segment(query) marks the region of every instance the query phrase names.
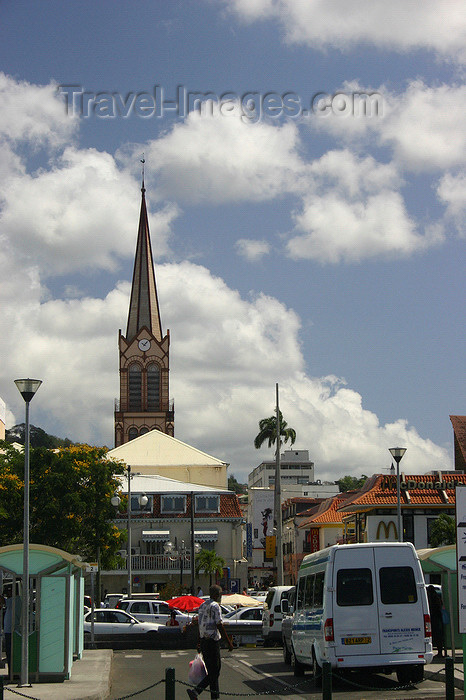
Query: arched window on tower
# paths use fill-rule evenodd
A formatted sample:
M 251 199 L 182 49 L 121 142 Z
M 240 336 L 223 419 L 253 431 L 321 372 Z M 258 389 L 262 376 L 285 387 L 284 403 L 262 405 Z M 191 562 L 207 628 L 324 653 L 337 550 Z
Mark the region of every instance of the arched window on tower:
M 147 411 L 158 411 L 160 408 L 160 369 L 158 365 L 152 362 L 147 368 Z
M 137 436 L 138 438 L 138 429 L 135 427 L 131 427 L 128 432 L 128 439 L 129 441 L 135 439 Z
M 129 378 L 129 411 L 142 411 L 142 373 L 140 365 L 136 363 L 130 365 L 128 374 Z
M 149 428 L 145 427 L 142 427 L 139 432 L 140 437 L 141 436 L 148 433 L 149 432 Z

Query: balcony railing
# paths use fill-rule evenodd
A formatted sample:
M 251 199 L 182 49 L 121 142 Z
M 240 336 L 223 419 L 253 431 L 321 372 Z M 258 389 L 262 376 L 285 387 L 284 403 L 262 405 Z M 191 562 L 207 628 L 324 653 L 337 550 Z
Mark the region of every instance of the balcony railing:
M 141 555 L 131 555 L 131 567 L 133 572 L 143 571 L 164 572 L 180 572 L 181 568 L 180 556 L 176 557 L 164 555 L 155 555 L 141 554 Z M 191 571 L 191 555 L 188 553 L 183 556 L 183 571 L 187 573 Z M 127 570 L 126 560 L 124 558 L 121 563 L 116 568 L 116 570 Z

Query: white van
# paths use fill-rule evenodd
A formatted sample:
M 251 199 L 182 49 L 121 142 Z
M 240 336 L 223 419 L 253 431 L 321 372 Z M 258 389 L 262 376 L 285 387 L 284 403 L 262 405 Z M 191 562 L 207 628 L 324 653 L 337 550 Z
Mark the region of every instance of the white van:
M 323 662 L 329 661 L 333 669 L 345 670 L 366 668 L 387 673 L 396 672 L 399 683 L 418 682 L 423 678 L 424 665 L 433 659 L 430 617 L 425 584 L 419 560 L 412 543 L 369 543 L 365 544 L 335 545 L 304 557 L 299 571 L 291 637 L 291 656 L 295 675 L 302 675 L 307 666 L 313 669 L 315 680 L 319 680 Z
M 276 643 L 281 643 L 282 635 L 282 624 L 283 614 L 281 606 L 281 601 L 288 598 L 289 592 L 294 586 L 273 586 L 268 590 L 264 605 L 262 621 L 262 635 L 266 646 Z

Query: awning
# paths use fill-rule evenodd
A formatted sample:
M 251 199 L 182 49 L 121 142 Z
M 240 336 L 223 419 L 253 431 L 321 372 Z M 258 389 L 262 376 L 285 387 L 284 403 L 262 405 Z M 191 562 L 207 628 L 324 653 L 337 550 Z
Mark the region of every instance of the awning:
M 151 530 L 147 531 L 142 531 L 142 541 L 166 541 L 170 539 L 170 532 L 167 530 Z
M 204 530 L 202 531 L 194 531 L 194 539 L 199 542 L 206 541 L 218 541 L 218 530 Z

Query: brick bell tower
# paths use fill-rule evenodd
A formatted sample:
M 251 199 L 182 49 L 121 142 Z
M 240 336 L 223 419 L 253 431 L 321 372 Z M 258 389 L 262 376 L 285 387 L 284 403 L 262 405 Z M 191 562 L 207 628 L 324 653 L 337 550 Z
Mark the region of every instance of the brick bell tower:
M 174 407 L 169 398 L 169 346 L 170 340 L 169 329 L 163 338 L 159 309 L 145 197 L 144 174 L 141 191 L 142 195 L 138 233 L 126 334 L 124 337 L 119 330 L 119 359 L 120 397 L 115 406 L 115 448 L 154 429 L 174 436 Z

